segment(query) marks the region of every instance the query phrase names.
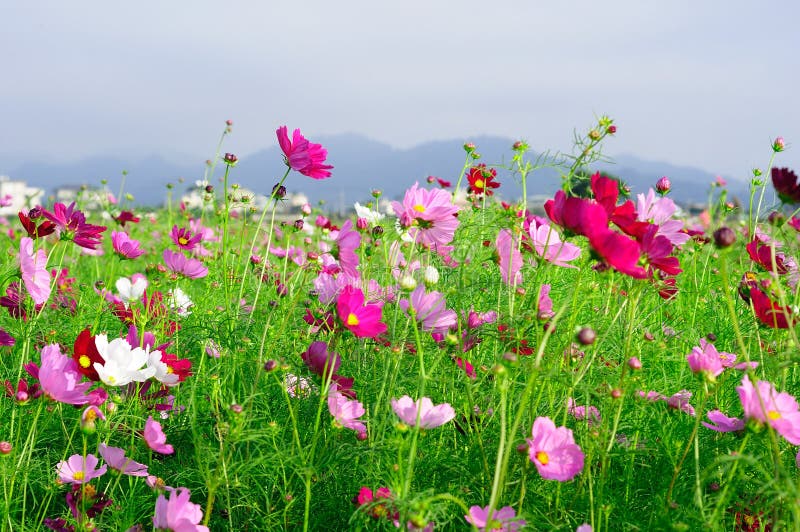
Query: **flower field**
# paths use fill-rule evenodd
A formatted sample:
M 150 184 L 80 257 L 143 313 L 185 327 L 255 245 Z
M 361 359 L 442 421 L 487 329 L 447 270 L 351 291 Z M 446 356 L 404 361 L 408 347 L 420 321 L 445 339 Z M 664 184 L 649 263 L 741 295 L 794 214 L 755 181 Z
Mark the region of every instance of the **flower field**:
M 776 165 L 787 144 L 776 138 L 766 168 L 753 170 L 750 197 L 732 204 L 722 180 L 711 184 L 705 211 L 690 217 L 671 200 L 669 177 L 654 176 L 652 189 L 630 195 L 623 179 L 591 171 L 603 144 L 618 128 L 605 116 L 576 141 L 575 154 L 533 157 L 524 141 L 510 146 L 507 165 L 480 161 L 480 146 L 466 144 L 463 168 L 443 177 L 411 178 L 404 196 L 389 199 L 373 189 L 349 218 L 335 219 L 307 204 L 291 219 L 275 215 L 287 192 L 313 188 L 316 180 L 337 178 L 326 149 L 284 126 L 275 132 L 284 159 L 274 161 L 279 182 L 263 184 L 268 206 L 261 212 L 234 195 L 237 157 L 220 149 L 199 186 L 206 208 L 193 210 L 172 200 L 155 212 L 109 192 L 99 209 L 76 202 L 33 206 L 5 220 L 5 258 L 0 296 L 0 381 L 4 382 L 0 423 L 2 530 L 427 530 L 776 530 L 800 527 L 800 428 L 797 314 L 800 185 L 793 171 Z M 507 183 L 518 182 L 526 197 L 543 166 L 561 168 L 562 189 L 542 205 L 499 200 Z

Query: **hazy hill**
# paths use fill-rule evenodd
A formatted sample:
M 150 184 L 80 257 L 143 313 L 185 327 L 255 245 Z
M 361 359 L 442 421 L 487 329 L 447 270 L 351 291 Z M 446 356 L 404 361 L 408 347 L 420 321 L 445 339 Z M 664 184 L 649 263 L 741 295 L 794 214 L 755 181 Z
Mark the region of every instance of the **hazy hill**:
M 328 148 L 329 163 L 334 165 L 333 178 L 319 181 L 294 173 L 287 178 L 286 187 L 293 192 L 305 192 L 312 201 L 325 200 L 330 208 L 336 210 L 347 208 L 354 202 L 369 200 L 371 188 L 381 189 L 388 198 L 401 196 L 404 190 L 416 181 L 423 182 L 430 174 L 455 183 L 465 160 L 462 139 L 424 143 L 409 149 L 398 149 L 356 134 L 341 134 L 312 139 Z M 158 205 L 165 200 L 167 182 L 175 185 L 176 195 L 204 176 L 205 166 L 201 163 L 194 165 L 175 164 L 158 155 L 133 160 L 111 157 L 94 157 L 71 163 L 48 163 L 26 162 L 12 168 L 9 174 L 13 179 L 25 180 L 50 192 L 60 185 L 100 184 L 101 179 L 107 179 L 111 191 L 117 194 L 123 169 L 129 172 L 124 190 L 133 194 L 138 204 Z M 662 176 L 667 175 L 673 183 L 673 197 L 678 202 L 704 202 L 710 184 L 716 176 L 701 169 L 675 166 L 668 163 L 643 160 L 631 155 L 619 156 L 615 164 L 597 164 L 596 168 L 608 171 L 620 177 L 631 186 L 633 193 L 644 192 Z M 264 194 L 268 193 L 285 171 L 281 153 L 277 145 L 248 155 L 241 155 L 239 163 L 231 172 L 230 181 Z M 514 140 L 500 137 L 478 137 L 468 139 L 476 144 L 482 156 L 480 161 L 490 165 L 508 163 L 512 155 L 510 148 Z M 559 172 L 551 167 L 533 172 L 528 181 L 528 195 L 552 195 L 560 185 Z M 500 168 L 498 178 L 502 185 L 497 194 L 504 198 L 515 199 L 522 195 L 518 180 Z M 746 198 L 746 186 L 738 182 L 730 181 L 731 194 Z M 218 163 L 212 183 L 216 184 L 222 174 L 223 165 Z

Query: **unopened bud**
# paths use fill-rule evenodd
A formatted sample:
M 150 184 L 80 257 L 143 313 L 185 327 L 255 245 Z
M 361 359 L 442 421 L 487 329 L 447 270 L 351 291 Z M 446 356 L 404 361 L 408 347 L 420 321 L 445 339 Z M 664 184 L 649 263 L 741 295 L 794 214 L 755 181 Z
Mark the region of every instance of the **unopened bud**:
M 294 221 L 293 225 L 296 230 L 302 230 L 304 226 L 304 222 L 302 219 L 298 219 Z
M 773 142 L 772 147 L 773 151 L 777 153 L 780 152 L 784 151 L 785 147 L 785 142 L 783 138 L 784 137 L 777 137 Z
M 3 441 L 1 442 L 0 443 L 0 454 L 5 455 L 7 455 L 11 453 L 12 449 L 12 445 L 7 441 Z
M 588 327 L 584 327 L 579 330 L 576 337 L 579 343 L 583 345 L 590 345 L 594 343 L 597 337 L 596 332 L 592 329 Z
M 272 197 L 279 199 L 284 198 L 286 195 L 287 191 L 285 187 L 285 186 L 279 184 L 275 184 L 272 190 Z
M 384 230 L 382 226 L 377 226 L 372 229 L 371 233 L 373 237 L 374 238 L 378 238 L 384 234 Z
M 669 179 L 665 176 L 657 180 L 656 187 L 656 191 L 663 195 L 668 193 L 671 188 L 671 183 Z
M 365 218 L 358 217 L 360 218 L 357 218 L 356 225 L 357 229 L 361 230 L 362 231 L 367 229 L 368 225 L 368 220 Z
M 589 138 L 594 141 L 599 140 L 601 136 L 601 134 L 598 130 L 594 129 L 592 129 L 588 134 Z
M 464 150 L 468 153 L 471 154 L 475 151 L 476 147 L 475 143 L 469 142 L 463 145 Z
M 231 412 L 232 412 L 237 415 L 242 413 L 243 412 L 243 408 L 241 405 L 237 404 L 232 404 L 230 407 Z
M 403 276 L 400 280 L 400 286 L 403 290 L 412 291 L 417 287 L 417 282 L 412 276 L 407 274 Z
M 233 121 L 229 119 L 227 120 L 226 121 L 226 125 L 230 127 L 231 126 L 233 125 Z
M 270 372 L 274 371 L 277 367 L 278 365 L 277 361 L 273 359 L 270 359 L 265 362 L 264 367 L 265 371 Z
M 622 392 L 619 388 L 615 388 L 611 390 L 610 394 L 613 399 L 618 399 L 622 396 Z
M 437 269 L 434 266 L 430 265 L 424 269 L 423 276 L 424 281 L 427 286 L 431 286 L 437 284 L 440 278 L 440 275 Z
M 223 160 L 227 165 L 232 166 L 236 164 L 238 160 L 237 156 L 231 153 L 225 153 Z
M 632 357 L 628 359 L 627 363 L 630 368 L 634 370 L 638 370 L 642 368 L 642 364 L 640 360 L 636 357 Z
M 612 135 L 616 133 L 617 129 L 618 128 L 614 125 L 611 125 L 606 128 L 607 133 Z
M 430 174 L 427 178 L 427 182 L 430 184 L 433 184 L 435 181 L 435 177 L 431 175 Z
M 722 227 L 713 232 L 713 236 L 714 242 L 717 247 L 721 249 L 727 248 L 734 244 L 736 240 L 736 235 L 734 231 L 728 227 Z

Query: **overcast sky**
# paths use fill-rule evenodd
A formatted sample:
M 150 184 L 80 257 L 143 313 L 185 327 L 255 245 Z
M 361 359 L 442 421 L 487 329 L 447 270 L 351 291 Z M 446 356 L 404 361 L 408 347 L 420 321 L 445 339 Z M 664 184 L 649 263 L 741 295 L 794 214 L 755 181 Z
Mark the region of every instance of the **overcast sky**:
M 777 162 L 800 170 L 800 29 L 800 4 L 789 2 L 717 1 L 449 1 L 350 2 L 342 1 L 154 1 L 126 2 L 56 0 L 0 3 L 0 172 L 14 159 L 72 160 L 99 154 L 134 156 L 156 152 L 180 160 L 204 160 L 212 154 L 225 120 L 235 120 L 234 132 L 225 148 L 242 155 L 275 144 L 274 131 L 281 124 L 300 128 L 313 141 L 315 135 L 356 132 L 402 148 L 433 139 L 465 139 L 481 133 L 527 139 L 535 149 L 569 150 L 574 128 L 585 130 L 601 113 L 612 116 L 620 129 L 606 147 L 607 154 L 632 153 L 644 158 L 695 166 L 733 177 L 746 177 L 752 167 L 768 165 L 771 139 L 781 134 L 791 146 Z

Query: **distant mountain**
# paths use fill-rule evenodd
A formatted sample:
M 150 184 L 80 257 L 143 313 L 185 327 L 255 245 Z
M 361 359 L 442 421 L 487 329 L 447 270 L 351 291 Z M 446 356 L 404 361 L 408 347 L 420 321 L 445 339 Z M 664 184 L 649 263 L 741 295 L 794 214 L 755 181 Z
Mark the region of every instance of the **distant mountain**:
M 462 140 L 428 142 L 408 149 L 397 149 L 357 134 L 339 134 L 312 139 L 328 148 L 328 162 L 334 166 L 332 178 L 318 181 L 295 173 L 291 173 L 284 186 L 291 192 L 303 192 L 314 202 L 325 199 L 329 208 L 337 211 L 346 209 L 356 201 L 368 201 L 371 189 L 381 189 L 386 198 L 397 198 L 416 181 L 423 183 L 429 174 L 456 183 L 465 159 Z M 93 157 L 69 164 L 26 162 L 13 167 L 10 177 L 44 188 L 50 193 L 58 186 L 87 184 L 96 186 L 106 178 L 111 192 L 118 193 L 122 171 L 128 172 L 124 191 L 135 195 L 137 205 L 157 205 L 164 202 L 167 183 L 173 183 L 176 197 L 197 180 L 202 178 L 206 169 L 203 165 L 181 165 L 156 155 L 135 160 L 110 157 Z M 631 186 L 633 194 L 644 192 L 662 176 L 667 175 L 673 183 L 673 198 L 679 202 L 703 202 L 715 175 L 701 169 L 675 166 L 668 163 L 642 160 L 630 154 L 616 158 L 616 164 L 600 163 L 593 168 L 607 171 L 619 177 Z M 274 146 L 242 157 L 232 170 L 229 181 L 267 195 L 285 170 L 280 149 Z M 513 139 L 486 136 L 467 139 L 475 143 L 481 156 L 479 161 L 491 165 L 509 163 Z M 529 175 L 527 186 L 528 195 L 553 195 L 560 185 L 560 172 L 553 168 L 542 168 Z M 497 194 L 506 199 L 515 199 L 521 196 L 521 187 L 518 178 L 501 169 L 497 176 L 502 185 Z M 730 180 L 731 195 L 746 198 L 746 185 Z M 225 166 L 218 163 L 212 184 L 217 185 Z

